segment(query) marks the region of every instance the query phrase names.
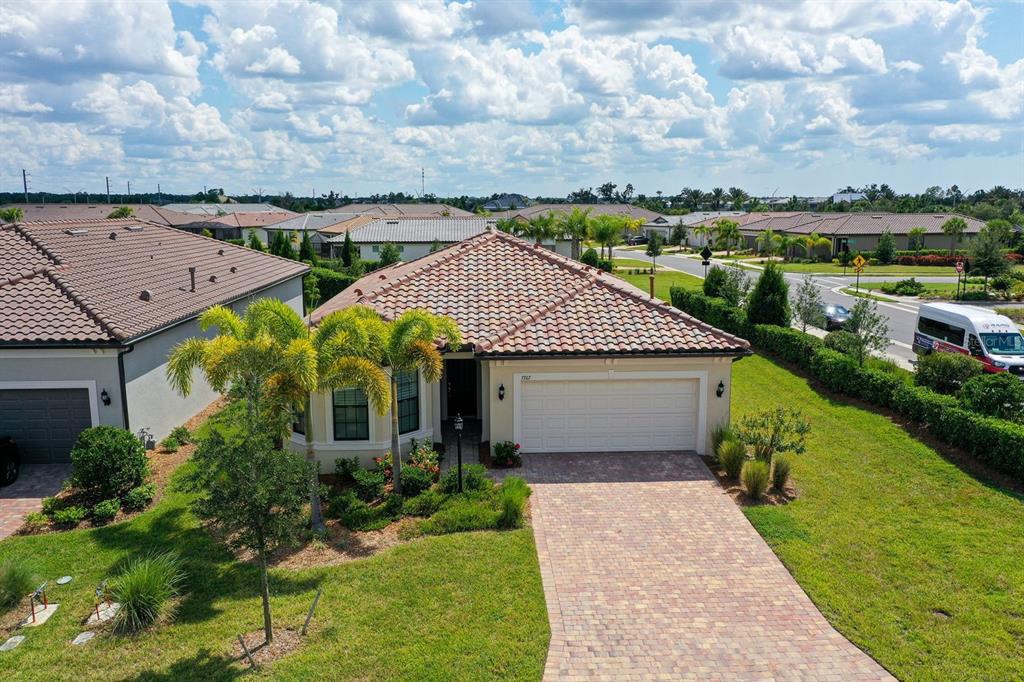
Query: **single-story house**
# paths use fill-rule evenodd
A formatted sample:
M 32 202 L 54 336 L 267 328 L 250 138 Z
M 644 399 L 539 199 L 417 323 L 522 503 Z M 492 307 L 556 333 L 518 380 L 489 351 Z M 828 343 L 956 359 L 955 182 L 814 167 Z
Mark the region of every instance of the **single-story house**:
M 667 238 L 672 228 L 682 216 L 664 215 L 632 204 L 570 204 L 537 204 L 512 210 L 492 213 L 491 217 L 495 219 L 512 218 L 524 221 L 551 213 L 557 216 L 567 215 L 577 208 L 588 212 L 591 218 L 603 215 L 621 215 L 644 221 L 639 231 L 646 233 L 657 232 L 663 237 Z
M 353 225 L 375 221 L 379 216 L 366 215 L 336 211 L 301 213 L 254 231 L 262 242 L 269 244 L 276 231 L 284 231 L 289 238 L 301 241 L 303 233 L 309 233 L 314 247 L 322 257 L 331 257 L 331 245 L 328 240 L 337 234 L 342 234 Z M 250 230 L 244 230 L 244 235 L 247 239 Z
M 374 271 L 316 309 L 309 317 L 314 325 L 331 312 L 357 305 L 368 306 L 389 320 L 412 308 L 452 317 L 462 333 L 463 346 L 445 349 L 441 382 L 428 385 L 416 371 L 398 376 L 400 441 L 405 452 L 413 439 L 443 440 L 443 424 L 459 414 L 466 420 L 467 430 L 486 442 L 515 441 L 525 453 L 562 452 L 687 450 L 708 453 L 712 428 L 729 419 L 732 362 L 750 354 L 748 342 L 714 328 L 601 271 L 505 233 L 489 230 L 414 261 Z M 390 418 L 376 414 L 359 388 L 314 394 L 307 424 L 318 460 L 328 469 L 338 457 L 358 456 L 365 465 L 390 448 Z M 293 434 L 294 448 L 305 448 L 305 435 Z
M 106 219 L 114 210 L 124 207 L 131 209 L 133 218 L 160 225 L 171 226 L 183 225 L 196 220 L 196 216 L 164 207 L 150 204 L 137 204 L 95 203 L 81 202 L 72 204 L 62 203 L 41 204 L 35 203 L 14 203 L 5 205 L 1 208 L 17 208 L 21 210 L 24 222 L 33 222 L 63 220 L 89 220 Z
M 832 241 L 832 253 L 836 254 L 848 244 L 850 251 L 871 251 L 875 249 L 882 234 L 888 231 L 894 236 L 897 250 L 908 250 L 910 230 L 917 227 L 924 228 L 923 249 L 945 249 L 950 247 L 950 237 L 942 233 L 942 225 L 956 214 L 945 213 L 869 213 L 865 212 L 845 213 L 790 212 L 749 214 L 749 219 L 740 224 L 740 232 L 744 237 L 748 248 L 753 248 L 758 234 L 769 228 L 779 234 L 785 234 L 796 237 L 805 236 L 815 232 Z M 977 234 L 986 223 L 974 218 L 961 216 L 968 226 L 963 238 L 963 244 Z
M 504 194 L 491 199 L 482 206 L 483 209 L 491 212 L 513 210 L 530 206 L 531 202 L 529 198 L 521 194 L 513 193 L 511 194 Z
M 469 216 L 465 217 L 387 217 L 352 226 L 345 231 L 360 251 L 360 258 L 367 260 L 379 260 L 381 246 L 390 242 L 396 246 L 403 261 L 415 260 L 430 253 L 436 244 L 444 246 L 465 240 L 482 233 L 496 224 L 497 219 L 492 217 Z M 549 240 L 543 246 L 564 255 L 571 255 L 571 242 L 564 240 Z M 346 234 L 342 232 L 326 239 L 332 246 L 333 256 L 339 256 Z
M 474 216 L 472 212 L 445 204 L 435 203 L 404 203 L 400 204 L 394 203 L 390 204 L 384 203 L 363 203 L 355 202 L 335 208 L 335 211 L 359 214 L 367 214 L 392 217 L 396 216 L 413 217 L 424 217 L 428 216 L 445 217 L 463 217 Z
M 168 384 L 165 375 L 168 352 L 181 341 L 202 334 L 195 318 L 214 303 L 230 306 L 240 314 L 255 297 L 276 297 L 302 313 L 302 278 L 308 266 L 179 230 L 133 219 L 32 222 L 0 225 L 0 399 L 0 435 L 15 438 L 25 463 L 68 461 L 70 447 L 84 427 L 106 424 L 148 433 L 158 441 L 218 397 L 198 373 L 192 394 L 182 398 Z
M 283 221 L 289 220 L 297 214 L 290 211 L 280 210 L 276 211 L 255 211 L 249 212 L 237 211 L 214 217 L 206 217 L 199 214 L 189 214 L 195 219 L 191 222 L 174 225 L 180 229 L 196 234 L 201 234 L 206 230 L 215 238 L 220 240 L 235 239 L 247 239 L 250 230 L 255 230 L 262 240 L 266 243 L 267 229 Z

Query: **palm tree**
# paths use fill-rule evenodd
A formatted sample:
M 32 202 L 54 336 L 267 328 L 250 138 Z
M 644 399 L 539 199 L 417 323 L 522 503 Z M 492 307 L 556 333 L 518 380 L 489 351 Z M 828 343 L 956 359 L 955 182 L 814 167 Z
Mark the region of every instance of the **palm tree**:
M 540 244 L 546 240 L 555 239 L 558 235 L 558 228 L 556 218 L 554 212 L 548 212 L 547 214 L 535 216 L 529 219 L 523 229 L 523 235 L 534 239 L 536 244 Z
M 739 223 L 725 218 L 721 218 L 714 223 L 717 230 L 716 245 L 725 248 L 727 257 L 731 254 L 731 248 L 742 240 L 742 236 L 739 230 Z
M 793 237 L 787 234 L 781 234 L 778 238 L 778 252 L 782 254 L 784 260 L 788 261 L 793 247 L 796 241 Z
M 572 243 L 572 257 L 578 260 L 580 256 L 580 245 L 582 241 L 587 238 L 590 228 L 590 209 L 581 210 L 579 207 L 574 207 L 571 213 L 563 215 L 558 221 L 558 227 L 562 236 L 570 238 Z
M 728 192 L 728 194 L 731 200 L 731 208 L 734 210 L 742 210 L 744 205 L 746 204 L 750 197 L 743 189 L 736 187 L 731 187 Z
M 622 235 L 625 228 L 622 216 L 610 215 L 599 215 L 591 221 L 591 237 L 601 245 L 601 258 L 605 259 L 605 250 L 607 247 L 608 258 L 610 259 L 612 255 L 612 248 L 622 242 Z
M 681 191 L 681 196 L 685 204 L 692 210 L 696 210 L 704 199 L 704 193 L 699 189 L 694 189 L 686 188 Z
M 964 219 L 958 216 L 954 216 L 945 221 L 941 227 L 943 233 L 951 238 L 950 255 L 953 255 L 956 245 L 962 240 L 963 236 L 967 229 L 967 225 Z
M 0 209 L 0 223 L 12 223 L 24 221 L 24 213 L 22 209 L 18 207 L 10 207 L 12 208 Z
M 193 337 L 172 348 L 168 358 L 167 379 L 182 396 L 191 393 L 194 369 L 199 369 L 213 389 L 233 400 L 243 400 L 245 405 L 244 427 L 248 433 L 266 433 L 280 446 L 289 429 L 294 413 L 303 412 L 306 416 L 305 432 L 307 459 L 314 460 L 309 404 L 311 392 L 352 386 L 361 388 L 380 414 L 385 414 L 390 404 L 388 377 L 375 361 L 369 314 L 379 319 L 370 309 L 356 307 L 327 315 L 312 330 L 293 309 L 279 299 L 263 298 L 252 302 L 241 317 L 225 306 L 213 306 L 199 316 L 201 331 L 217 328 L 218 334 L 214 338 Z M 311 502 L 314 531 L 323 528 L 317 482 L 315 478 L 311 487 Z
M 695 234 L 704 238 L 704 242 L 709 245 L 712 243 L 716 229 L 713 225 L 702 224 L 692 228 Z
M 401 494 L 401 459 L 398 402 L 398 377 L 402 372 L 420 371 L 427 383 L 439 382 L 443 367 L 443 359 L 438 344 L 439 340 L 444 342 L 449 348 L 456 349 L 461 346 L 461 335 L 454 321 L 450 318 L 419 309 L 414 309 L 405 312 L 393 321 L 385 322 L 378 317 L 379 322 L 369 326 L 371 330 L 372 345 L 378 361 L 389 368 L 390 373 L 391 445 L 394 492 Z
M 804 250 L 807 257 L 813 261 L 815 249 L 831 246 L 831 241 L 828 237 L 823 237 L 816 232 L 813 232 L 808 235 L 798 238 L 797 242 Z
M 781 237 L 769 227 L 758 234 L 755 241 L 761 251 L 769 256 L 775 255 L 780 245 Z
M 715 210 L 719 210 L 726 195 L 726 193 L 724 189 L 720 187 L 715 187 L 708 195 L 713 205 Z
M 514 235 L 515 236 L 521 236 L 525 226 L 523 222 L 514 218 L 502 218 L 496 221 L 495 226 L 499 231 Z

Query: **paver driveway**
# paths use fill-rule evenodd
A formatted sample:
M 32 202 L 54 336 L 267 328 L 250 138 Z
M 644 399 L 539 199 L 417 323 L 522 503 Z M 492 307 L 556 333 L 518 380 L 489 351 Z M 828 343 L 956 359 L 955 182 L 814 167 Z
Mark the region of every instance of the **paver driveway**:
M 832 628 L 696 455 L 679 453 L 617 453 L 613 454 L 558 454 L 525 456 L 522 474 L 531 482 L 533 522 L 551 628 L 551 640 L 544 679 L 774 679 L 841 680 L 891 679 L 884 669 Z
M 42 510 L 42 499 L 53 495 L 60 491 L 63 483 L 70 472 L 70 466 L 65 464 L 24 464 L 22 468 L 18 480 L 10 486 L 0 487 L 0 540 L 15 533 L 21 527 L 26 513 Z

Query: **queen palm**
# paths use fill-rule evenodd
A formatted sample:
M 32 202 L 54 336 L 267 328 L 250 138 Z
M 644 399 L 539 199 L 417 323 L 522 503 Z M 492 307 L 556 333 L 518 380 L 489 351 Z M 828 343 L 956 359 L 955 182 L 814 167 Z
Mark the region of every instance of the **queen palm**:
M 730 255 L 732 247 L 741 241 L 742 237 L 740 232 L 738 223 L 734 221 L 723 218 L 714 222 L 717 229 L 716 243 L 721 247 L 724 246 L 727 258 Z
M 419 309 L 414 309 L 405 312 L 392 321 L 385 321 L 378 317 L 376 322 L 367 325 L 371 333 L 373 351 L 377 360 L 388 368 L 390 375 L 391 442 L 394 492 L 401 494 L 401 461 L 398 395 L 398 382 L 400 373 L 419 371 L 429 384 L 439 381 L 444 366 L 438 340 L 454 349 L 461 346 L 461 335 L 454 321 L 450 318 Z
M 726 195 L 726 193 L 724 189 L 720 187 L 714 187 L 708 196 L 713 205 L 715 210 L 720 209 Z
M 543 241 L 557 238 L 559 229 L 555 215 L 552 211 L 546 214 L 538 215 L 529 219 L 522 230 L 523 235 L 533 239 L 536 244 L 541 244 Z
M 819 248 L 831 247 L 831 240 L 820 235 L 816 232 L 813 232 L 808 235 L 801 237 L 797 239 L 798 244 L 804 249 L 807 258 L 813 259 L 815 250 Z
M 778 236 L 778 253 L 781 253 L 784 260 L 788 261 L 793 247 L 796 241 L 793 237 L 787 234 L 782 234 Z
M 774 232 L 771 228 L 767 228 L 759 233 L 756 238 L 756 242 L 760 250 L 769 256 L 775 255 L 779 249 L 781 238 L 779 234 Z
M 580 243 L 587 238 L 590 228 L 590 209 L 581 210 L 579 207 L 574 207 L 571 212 L 562 216 L 558 221 L 558 227 L 562 236 L 570 239 L 572 244 L 572 257 L 578 260 L 580 256 Z
M 307 418 L 305 430 L 307 458 L 314 459 L 309 404 L 310 393 L 351 386 L 361 388 L 381 415 L 386 413 L 390 403 L 388 378 L 374 358 L 372 325 L 377 316 L 370 309 L 357 307 L 329 314 L 312 330 L 293 309 L 278 299 L 264 298 L 252 302 L 242 316 L 223 306 L 213 306 L 198 317 L 201 330 L 217 329 L 218 335 L 212 338 L 193 337 L 172 348 L 168 359 L 167 376 L 172 387 L 184 396 L 191 392 L 195 368 L 199 369 L 213 389 L 232 400 L 244 402 L 244 427 L 248 433 L 265 433 L 280 444 L 288 432 L 295 412 L 304 412 Z M 315 529 L 322 529 L 317 480 L 311 487 L 312 515 Z
M 605 259 L 605 249 L 607 248 L 607 257 L 610 259 L 612 255 L 612 248 L 622 242 L 622 235 L 625 229 L 623 220 L 621 216 L 605 214 L 606 215 L 599 215 L 592 220 L 591 225 L 591 237 L 601 245 L 601 258 Z
M 696 235 L 704 237 L 704 243 L 710 246 L 713 242 L 716 229 L 714 225 L 701 224 L 694 228 L 694 232 Z
M 499 231 L 514 235 L 515 236 L 521 236 L 523 233 L 524 223 L 514 218 L 501 218 L 496 221 L 495 226 Z

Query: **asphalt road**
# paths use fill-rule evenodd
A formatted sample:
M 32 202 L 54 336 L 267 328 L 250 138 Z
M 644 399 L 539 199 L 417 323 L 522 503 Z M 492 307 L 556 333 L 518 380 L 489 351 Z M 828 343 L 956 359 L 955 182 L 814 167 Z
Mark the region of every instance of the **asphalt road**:
M 887 353 L 905 365 L 916 358 L 911 347 L 919 304 L 901 301 L 897 303 L 878 302 L 878 310 L 888 318 L 890 343 Z M 826 302 L 852 308 L 857 298 L 840 292 L 841 289 L 854 286 L 855 278 L 830 275 L 814 275 L 811 280 L 821 289 L 822 299 Z M 659 266 L 681 271 L 700 277 L 704 277 L 704 268 L 699 260 L 682 256 L 664 255 L 656 259 Z M 651 260 L 641 251 L 615 250 L 615 257 L 642 260 Z M 785 277 L 790 285 L 791 295 L 803 280 L 804 273 L 785 273 Z M 955 282 L 954 277 L 916 277 L 921 282 Z M 904 277 L 862 277 L 860 282 L 898 280 Z M 743 274 L 756 279 L 758 272 L 744 269 Z M 728 261 L 715 261 L 716 265 L 729 267 Z

